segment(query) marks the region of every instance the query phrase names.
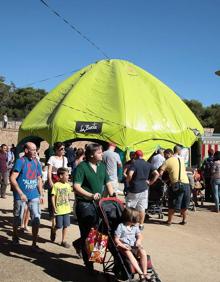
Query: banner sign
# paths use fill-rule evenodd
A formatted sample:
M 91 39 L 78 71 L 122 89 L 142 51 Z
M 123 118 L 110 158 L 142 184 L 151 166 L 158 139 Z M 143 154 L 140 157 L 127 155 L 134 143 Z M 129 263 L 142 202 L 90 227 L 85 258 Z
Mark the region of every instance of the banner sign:
M 75 132 L 78 133 L 89 133 L 100 134 L 102 131 L 102 122 L 89 122 L 77 121 L 76 123 Z

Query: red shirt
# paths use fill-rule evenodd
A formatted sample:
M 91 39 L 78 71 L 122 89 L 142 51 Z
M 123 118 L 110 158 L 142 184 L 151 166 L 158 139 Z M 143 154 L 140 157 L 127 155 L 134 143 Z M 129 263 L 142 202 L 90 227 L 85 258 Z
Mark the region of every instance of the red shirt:
M 1 173 L 5 173 L 7 170 L 7 154 L 3 152 L 0 152 L 0 171 Z

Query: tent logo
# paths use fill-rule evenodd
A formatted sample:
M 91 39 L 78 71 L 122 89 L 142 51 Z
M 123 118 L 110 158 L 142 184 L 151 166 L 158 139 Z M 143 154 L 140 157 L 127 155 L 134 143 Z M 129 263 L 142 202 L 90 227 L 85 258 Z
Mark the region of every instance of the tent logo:
M 76 123 L 75 132 L 78 133 L 94 133 L 98 134 L 102 132 L 102 122 L 89 122 L 77 121 Z

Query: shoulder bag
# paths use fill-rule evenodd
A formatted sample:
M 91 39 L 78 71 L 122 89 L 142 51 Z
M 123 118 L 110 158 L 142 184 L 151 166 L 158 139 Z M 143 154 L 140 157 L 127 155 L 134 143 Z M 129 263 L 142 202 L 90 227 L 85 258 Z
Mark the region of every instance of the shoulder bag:
M 172 191 L 175 192 L 182 192 L 184 189 L 184 185 L 185 184 L 181 183 L 181 176 L 180 178 L 181 174 L 181 163 L 179 158 L 178 157 L 179 167 L 179 171 L 178 182 L 177 182 L 173 184 L 172 184 L 171 188 L 172 186 Z

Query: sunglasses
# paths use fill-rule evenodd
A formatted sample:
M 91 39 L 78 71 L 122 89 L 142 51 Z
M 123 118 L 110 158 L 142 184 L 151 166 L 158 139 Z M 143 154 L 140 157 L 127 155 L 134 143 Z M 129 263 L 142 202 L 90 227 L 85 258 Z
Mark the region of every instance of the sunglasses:
M 61 148 L 57 151 L 61 151 L 66 149 L 65 148 Z

